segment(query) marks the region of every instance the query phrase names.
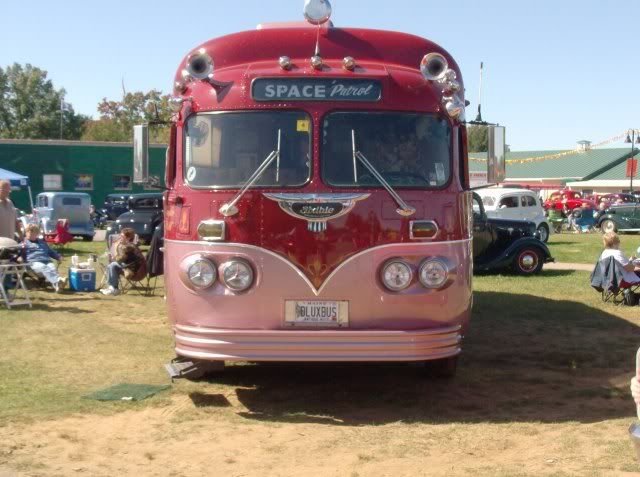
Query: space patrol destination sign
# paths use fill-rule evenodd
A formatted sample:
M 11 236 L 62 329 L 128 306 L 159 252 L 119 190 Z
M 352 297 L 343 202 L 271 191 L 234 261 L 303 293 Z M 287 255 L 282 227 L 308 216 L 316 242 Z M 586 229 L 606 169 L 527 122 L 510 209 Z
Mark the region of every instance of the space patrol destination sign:
M 377 80 L 366 80 L 345 78 L 258 78 L 252 82 L 252 98 L 257 101 L 379 101 L 381 97 L 381 83 Z

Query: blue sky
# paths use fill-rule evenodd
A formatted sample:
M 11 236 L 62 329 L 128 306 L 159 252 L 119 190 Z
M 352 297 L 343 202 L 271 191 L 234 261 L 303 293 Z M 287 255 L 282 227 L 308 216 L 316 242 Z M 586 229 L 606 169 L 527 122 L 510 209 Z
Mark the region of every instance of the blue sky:
M 476 117 L 479 62 L 484 61 L 483 118 L 507 125 L 507 141 L 513 150 L 565 149 L 574 147 L 577 140 L 601 141 L 629 128 L 640 128 L 640 94 L 637 87 L 640 70 L 639 31 L 634 27 L 640 17 L 640 2 L 633 0 L 605 2 L 601 0 L 540 0 L 536 2 L 462 0 L 458 2 L 399 0 L 392 1 L 332 0 L 334 25 L 404 31 L 431 39 L 449 51 L 461 66 L 470 106 L 467 111 L 467 118 Z M 208 39 L 237 31 L 252 29 L 260 22 L 302 20 L 303 0 L 253 0 L 182 2 L 154 0 L 105 1 L 77 0 L 58 1 L 31 0 L 22 2 L 4 2 L 0 11 L 0 66 L 27 62 L 47 70 L 55 85 L 67 89 L 67 99 L 77 111 L 96 117 L 96 105 L 103 98 L 120 99 L 122 77 L 128 91 L 156 88 L 168 93 L 178 61 L 195 46 Z

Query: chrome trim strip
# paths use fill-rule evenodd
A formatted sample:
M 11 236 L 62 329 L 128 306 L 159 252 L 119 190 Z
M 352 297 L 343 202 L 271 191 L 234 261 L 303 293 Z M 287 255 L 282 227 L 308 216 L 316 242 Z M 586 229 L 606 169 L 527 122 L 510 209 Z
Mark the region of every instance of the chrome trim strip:
M 382 354 L 334 355 L 301 353 L 295 354 L 282 354 L 276 355 L 268 354 L 249 354 L 243 353 L 242 356 L 202 351 L 198 351 L 188 350 L 176 345 L 175 349 L 176 355 L 200 359 L 234 361 L 250 361 L 254 360 L 263 361 L 294 361 L 335 362 L 366 362 L 381 361 L 385 362 L 392 361 L 401 362 L 420 361 L 442 359 L 455 356 L 461 353 L 461 346 L 456 346 L 438 348 L 427 354 L 416 355 L 416 354 L 404 355 L 392 354 L 385 352 Z
M 270 250 L 252 245 L 236 243 L 215 243 L 200 241 L 183 241 L 171 239 L 164 239 L 165 244 L 170 243 L 194 245 L 207 246 L 214 246 L 222 248 L 236 248 L 259 251 L 267 254 L 280 260 L 291 268 L 304 280 L 315 295 L 319 296 L 325 287 L 341 268 L 354 259 L 372 251 L 391 247 L 402 248 L 421 246 L 426 247 L 434 245 L 468 244 L 473 239 L 469 238 L 467 239 L 424 243 L 424 242 L 401 243 L 387 244 L 365 249 L 350 257 L 339 265 L 326 279 L 320 288 L 316 289 L 306 275 L 294 264 L 280 255 Z
M 360 330 L 350 329 L 337 331 L 332 329 L 330 330 L 292 330 L 288 329 L 266 330 L 255 330 L 220 328 L 210 328 L 180 324 L 177 323 L 173 326 L 175 330 L 201 335 L 214 334 L 221 336 L 230 335 L 239 335 L 260 337 L 272 333 L 276 333 L 281 337 L 291 336 L 292 337 L 299 337 L 307 335 L 317 339 L 329 336 L 333 339 L 349 339 L 355 336 L 375 336 L 389 339 L 392 338 L 409 336 L 416 337 L 444 335 L 449 334 L 456 333 L 462 329 L 461 324 L 450 325 L 441 327 L 412 330 L 369 330 L 371 329 Z

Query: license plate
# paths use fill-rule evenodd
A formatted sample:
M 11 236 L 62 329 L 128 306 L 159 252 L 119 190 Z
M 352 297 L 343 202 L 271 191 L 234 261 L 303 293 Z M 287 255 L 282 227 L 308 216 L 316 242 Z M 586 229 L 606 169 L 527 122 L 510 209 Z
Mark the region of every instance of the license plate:
M 315 326 L 348 326 L 348 301 L 285 301 L 285 324 L 292 326 L 300 325 Z

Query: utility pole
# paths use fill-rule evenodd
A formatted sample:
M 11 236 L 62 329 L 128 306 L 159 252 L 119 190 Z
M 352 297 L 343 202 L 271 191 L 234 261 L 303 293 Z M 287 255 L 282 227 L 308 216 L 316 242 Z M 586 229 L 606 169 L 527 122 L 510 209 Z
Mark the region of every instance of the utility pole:
M 64 96 L 61 95 L 60 106 L 60 139 L 64 138 L 63 137 L 63 120 L 64 100 Z
M 635 158 L 634 150 L 634 146 L 635 142 L 640 143 L 640 131 L 637 138 L 636 137 L 637 130 L 631 129 L 627 134 L 625 142 L 631 144 L 631 156 L 629 160 L 630 168 L 629 166 L 630 186 L 630 193 L 633 193 L 633 176 L 635 175 L 636 169 L 634 166 L 634 156 Z

